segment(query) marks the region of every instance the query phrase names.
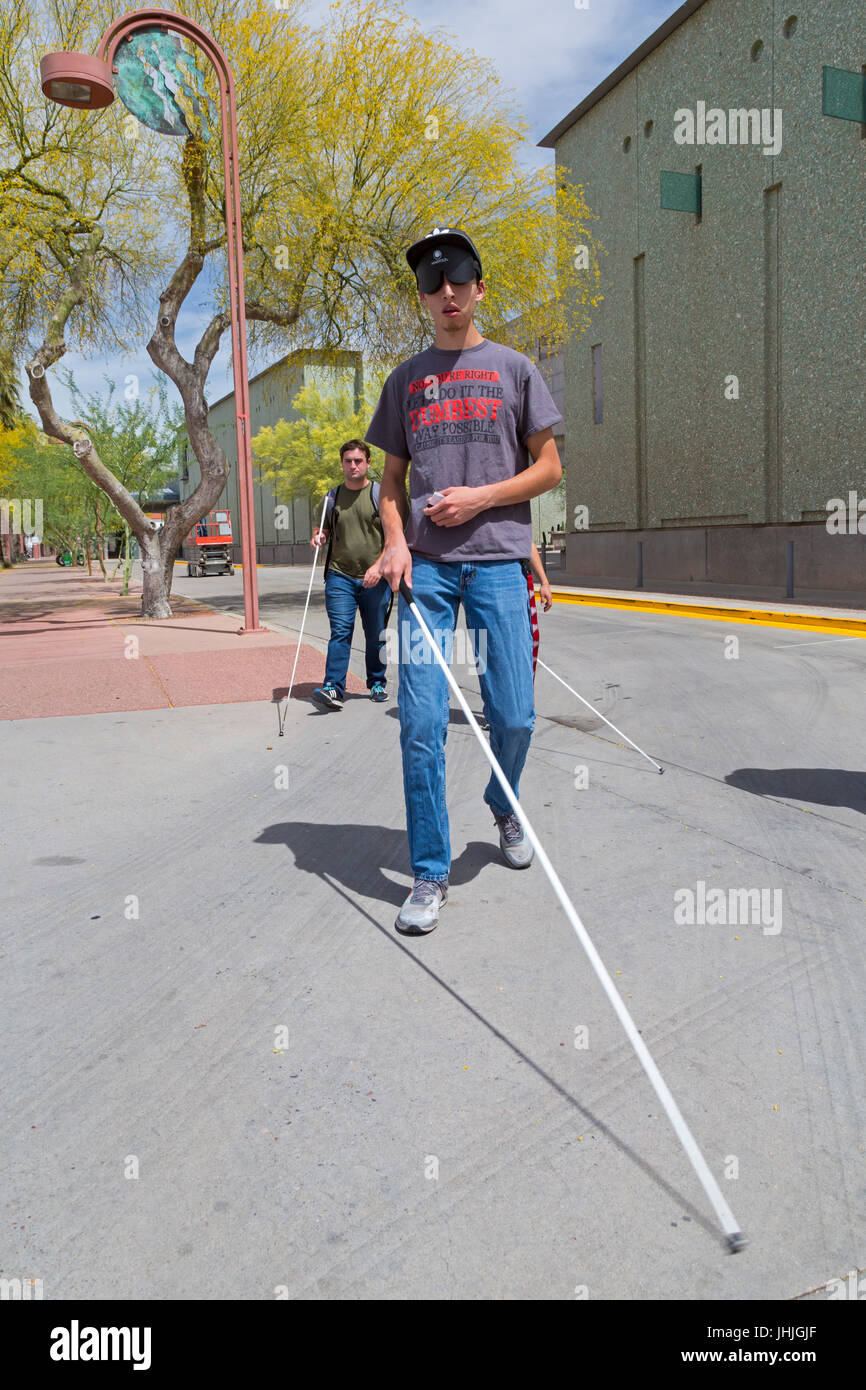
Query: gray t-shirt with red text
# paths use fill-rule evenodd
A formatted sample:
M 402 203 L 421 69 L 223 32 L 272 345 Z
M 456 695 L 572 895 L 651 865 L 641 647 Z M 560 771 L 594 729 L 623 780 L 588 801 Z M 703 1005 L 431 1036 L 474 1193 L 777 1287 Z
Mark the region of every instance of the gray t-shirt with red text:
M 410 514 L 404 527 L 408 546 L 414 554 L 437 561 L 529 559 L 533 535 L 529 501 L 482 511 L 470 521 L 456 527 L 437 526 L 422 514 L 431 494 L 448 486 L 481 486 L 510 478 L 527 468 L 532 461 L 525 443 L 528 436 L 559 423 L 562 418 L 536 365 L 522 353 L 487 340 L 473 347 L 456 350 L 428 348 L 399 365 L 386 380 L 365 441 L 397 457 L 410 460 Z

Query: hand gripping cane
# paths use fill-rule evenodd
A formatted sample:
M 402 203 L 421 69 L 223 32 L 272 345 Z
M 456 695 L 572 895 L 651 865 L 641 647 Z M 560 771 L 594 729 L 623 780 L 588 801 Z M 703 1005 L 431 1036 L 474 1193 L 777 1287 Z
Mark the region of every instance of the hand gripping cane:
M 697 1175 L 726 1235 L 729 1252 L 735 1253 L 742 1249 L 746 1240 L 679 1109 L 571 901 L 494 755 L 414 600 L 411 588 L 401 579 L 400 592 L 409 606 L 471 727 L 485 756 L 495 775 L 507 800 L 521 824 L 549 881 L 633 1047 Z

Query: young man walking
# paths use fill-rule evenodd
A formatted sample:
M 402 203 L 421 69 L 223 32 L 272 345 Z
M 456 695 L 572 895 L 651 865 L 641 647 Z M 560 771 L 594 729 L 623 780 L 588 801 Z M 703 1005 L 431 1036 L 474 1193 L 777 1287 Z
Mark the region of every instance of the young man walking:
M 405 579 L 448 660 L 459 606 L 462 602 L 478 660 L 480 633 L 486 646 L 479 678 L 492 749 L 516 795 L 534 724 L 532 645 L 526 581 L 521 564 L 532 544 L 529 500 L 555 487 L 563 474 L 551 427 L 562 419 L 537 368 L 525 355 L 485 339 L 474 325 L 474 313 L 485 292 L 480 255 L 469 237 L 459 229 L 437 228 L 405 252 L 435 332 L 434 345 L 401 364 L 388 377 L 366 438 L 387 455 L 380 496 L 385 548 L 369 580 L 381 573 L 394 592 Z M 449 713 L 448 683 L 436 662 L 412 660 L 424 638 L 402 596 L 399 609 L 400 657 L 399 709 L 408 838 L 414 885 L 396 921 L 398 931 L 419 935 L 434 929 L 447 894 L 451 852 L 445 792 L 445 744 Z M 515 870 L 530 866 L 533 851 L 492 774 L 483 796 L 497 825 L 503 858 Z M 410 494 L 407 502 L 405 480 L 411 458 Z
M 383 531 L 378 509 L 379 485 L 368 478 L 370 449 L 362 440 L 351 440 L 341 446 L 340 457 L 345 481 L 330 491 L 322 528 L 315 531 L 311 543 L 316 550 L 328 540 L 325 568 L 325 602 L 331 630 L 323 685 L 313 692 L 313 701 L 325 710 L 342 710 L 356 613 L 360 612 L 365 641 L 367 687 L 374 702 L 387 700 L 383 637 L 392 601 L 390 587 L 384 579 L 365 587 L 364 576 L 382 553 Z

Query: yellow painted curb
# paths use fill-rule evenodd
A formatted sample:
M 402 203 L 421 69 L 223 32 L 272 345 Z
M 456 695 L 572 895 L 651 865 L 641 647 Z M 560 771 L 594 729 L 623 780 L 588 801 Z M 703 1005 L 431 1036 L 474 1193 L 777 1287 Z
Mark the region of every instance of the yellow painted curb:
M 776 612 L 765 610 L 733 609 L 676 602 L 666 603 L 648 600 L 567 593 L 561 590 L 551 589 L 554 603 L 614 608 L 706 619 L 717 621 L 841 634 L 866 638 L 866 620 L 825 617 L 819 615 Z

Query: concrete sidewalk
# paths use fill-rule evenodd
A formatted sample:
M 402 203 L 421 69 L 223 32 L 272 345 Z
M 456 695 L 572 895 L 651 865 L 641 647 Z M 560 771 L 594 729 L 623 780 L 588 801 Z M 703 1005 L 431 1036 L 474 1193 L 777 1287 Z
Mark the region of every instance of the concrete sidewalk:
M 132 583 L 129 596 L 120 596 L 120 580 L 111 583 L 78 569 L 59 569 L 53 561 L 33 561 L 0 575 L 0 718 L 17 719 L 282 699 L 287 693 L 297 643 L 273 630 L 240 636 L 237 619 L 188 597 L 173 594 L 171 620 L 141 619 L 141 585 Z M 293 697 L 306 699 L 325 676 L 323 654 L 304 642 L 298 662 Z M 366 693 L 364 683 L 350 673 L 346 688 L 351 693 Z
M 0 724 L 5 799 L 0 835 L 9 911 L 0 923 L 0 1083 L 4 1096 L 4 1275 L 44 1281 L 45 1299 L 265 1300 L 433 1300 L 591 1300 L 773 1301 L 824 1296 L 866 1265 L 864 1202 L 866 727 L 860 640 L 740 627 L 740 657 L 727 659 L 724 627 L 692 617 L 556 604 L 542 617 L 541 656 L 587 696 L 591 713 L 539 668 L 536 723 L 520 799 L 750 1243 L 731 1258 L 698 1182 L 538 863 L 518 874 L 504 864 L 482 794 L 489 770 L 460 711 L 452 710 L 446 752 L 453 865 L 448 903 L 432 936 L 402 939 L 392 925 L 410 883 L 395 705 L 354 699 L 333 719 L 293 699 L 282 740 L 266 701 Z M 267 618 L 299 626 L 307 576 L 259 571 Z M 771 922 L 738 910 L 717 916 L 697 909 L 703 889 L 780 897 Z M 178 587 L 238 608 L 236 576 L 180 581 Z M 603 712 L 666 767 L 662 777 L 599 721 Z M 306 625 L 320 636 L 328 629 L 319 588 Z M 477 679 L 465 669 L 461 679 L 478 709 Z M 696 910 L 676 910 L 686 889 Z

